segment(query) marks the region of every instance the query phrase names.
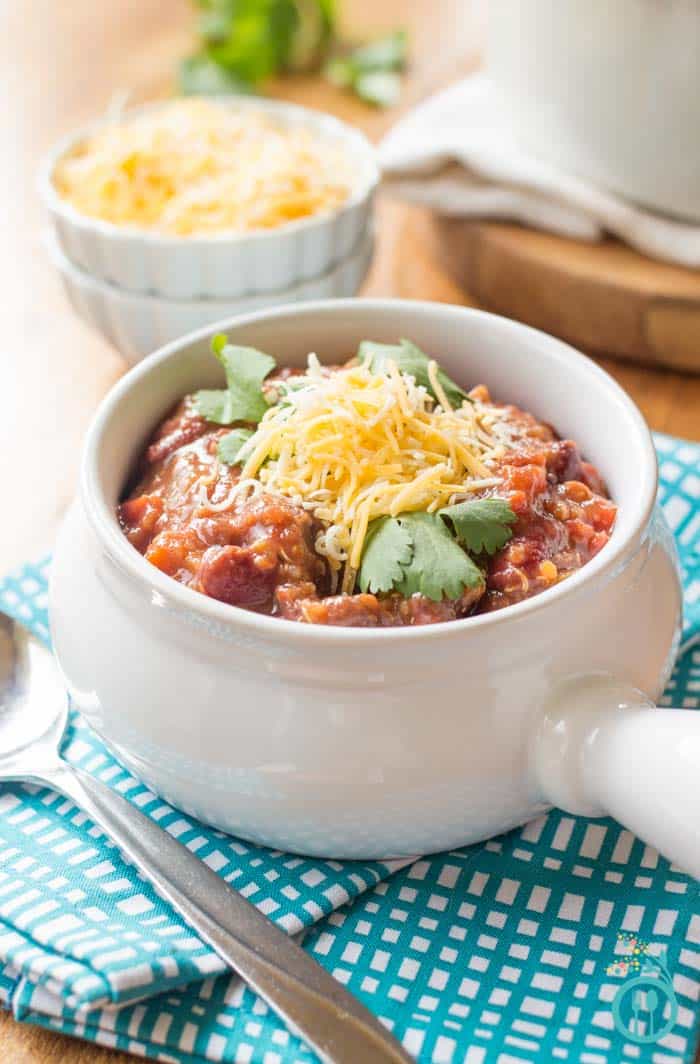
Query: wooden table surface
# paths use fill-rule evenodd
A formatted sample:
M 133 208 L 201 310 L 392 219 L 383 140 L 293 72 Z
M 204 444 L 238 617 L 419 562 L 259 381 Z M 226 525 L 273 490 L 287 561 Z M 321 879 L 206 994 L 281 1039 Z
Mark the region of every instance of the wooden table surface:
M 119 0 L 111 5 L 85 0 L 35 0 L 31 5 L 3 4 L 0 19 L 0 65 L 5 74 L 5 105 L 0 114 L 0 143 L 5 159 L 0 180 L 7 211 L 0 248 L 4 353 L 1 361 L 3 410 L 0 420 L 0 455 L 6 519 L 0 522 L 0 572 L 49 548 L 59 521 L 74 491 L 81 439 L 97 402 L 125 367 L 120 358 L 71 314 L 41 244 L 44 224 L 35 192 L 37 162 L 55 139 L 103 111 L 114 92 L 128 90 L 134 102 L 171 92 L 174 63 L 190 46 L 192 14 L 187 0 Z M 409 6 L 398 0 L 343 0 L 347 32 L 355 37 L 405 24 L 411 32 L 414 58 L 401 102 L 404 109 L 476 64 L 481 34 L 479 21 L 466 0 L 414 0 Z M 438 266 L 432 228 L 422 212 L 393 203 L 380 203 L 377 254 L 365 293 L 470 303 Z M 696 439 L 700 437 L 700 380 L 601 360 L 637 401 L 652 427 Z M 135 1059 L 21 1024 L 4 1015 L 0 1019 L 0 1059 L 3 1064 L 104 1064 Z M 398 114 L 375 112 L 310 76 L 272 86 L 274 94 L 333 112 L 362 126 L 376 140 Z

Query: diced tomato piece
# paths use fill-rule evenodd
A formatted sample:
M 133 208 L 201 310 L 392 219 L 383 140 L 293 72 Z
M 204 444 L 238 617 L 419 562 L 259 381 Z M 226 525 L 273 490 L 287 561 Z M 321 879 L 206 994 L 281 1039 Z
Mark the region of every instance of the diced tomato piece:
M 565 522 L 570 538 L 574 543 L 583 545 L 589 547 L 592 539 L 595 534 L 595 530 L 587 523 L 577 518 Z
M 614 523 L 617 512 L 617 507 L 610 500 L 599 498 L 595 498 L 588 503 L 584 505 L 585 518 L 590 521 L 593 527 L 598 531 L 610 532 Z
M 609 540 L 609 535 L 605 532 L 597 532 L 592 538 L 590 542 L 589 547 L 591 557 L 595 556 Z
M 163 533 L 152 541 L 145 554 L 145 558 L 152 564 L 169 575 L 177 577 L 180 572 L 186 569 L 187 555 L 187 547 L 185 541 L 169 533 Z
M 146 550 L 154 534 L 156 525 L 163 511 L 163 503 L 159 496 L 143 494 L 135 498 L 125 500 L 118 508 L 118 515 L 120 523 L 126 535 L 132 544 L 143 554 Z

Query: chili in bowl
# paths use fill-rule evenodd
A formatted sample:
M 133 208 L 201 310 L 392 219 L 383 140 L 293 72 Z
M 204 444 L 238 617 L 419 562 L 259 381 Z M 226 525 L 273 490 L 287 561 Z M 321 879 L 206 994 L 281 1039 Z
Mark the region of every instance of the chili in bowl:
M 683 866 L 700 873 L 697 838 L 700 815 L 700 720 L 690 712 L 651 709 L 670 673 L 679 638 L 680 586 L 672 538 L 655 504 L 656 459 L 645 421 L 620 387 L 590 360 L 538 331 L 483 312 L 438 304 L 352 299 L 289 307 L 224 322 L 168 346 L 136 367 L 114 387 L 95 417 L 85 445 L 79 499 L 66 520 L 54 555 L 49 613 L 56 652 L 76 705 L 123 762 L 173 803 L 226 831 L 285 850 L 338 857 L 406 855 L 451 848 L 506 830 L 556 804 L 575 813 L 616 816 Z M 346 433 L 333 443 L 324 405 L 353 425 L 355 445 L 370 445 L 374 417 L 389 449 L 358 470 L 348 456 Z M 338 408 L 357 387 L 372 390 L 358 420 Z M 436 435 L 417 446 L 418 422 L 433 435 L 450 424 L 445 455 Z M 308 443 L 326 455 L 326 474 L 304 449 Z
M 223 333 L 214 337 L 213 348 L 227 375 L 227 388 L 186 395 L 156 428 L 137 464 L 135 482 L 117 510 L 127 539 L 154 565 L 183 584 L 223 602 L 306 623 L 370 627 L 436 623 L 509 606 L 570 577 L 607 544 L 617 513 L 598 471 L 581 457 L 578 446 L 518 407 L 493 401 L 484 384 L 465 391 L 414 343 L 405 339 L 392 345 L 363 340 L 353 358 L 344 365 L 325 366 L 311 353 L 303 370 L 278 367 L 271 355 L 229 342 Z

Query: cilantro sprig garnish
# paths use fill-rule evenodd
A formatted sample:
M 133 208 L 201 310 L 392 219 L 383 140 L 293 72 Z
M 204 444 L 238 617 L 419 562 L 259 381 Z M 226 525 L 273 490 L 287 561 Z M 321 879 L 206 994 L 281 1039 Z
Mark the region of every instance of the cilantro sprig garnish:
M 345 49 L 331 58 L 324 67 L 324 74 L 330 82 L 340 88 L 353 91 L 366 102 L 379 107 L 387 107 L 397 104 L 401 89 L 401 75 L 407 64 L 408 37 L 405 30 L 396 30 L 367 44 L 351 49 Z
M 253 435 L 253 430 L 244 428 L 236 428 L 222 437 L 219 441 L 217 449 L 217 456 L 220 461 L 228 465 L 234 465 L 239 464 L 239 456 L 243 447 Z
M 367 366 L 370 371 L 376 373 L 383 371 L 389 361 L 393 361 L 401 372 L 414 378 L 417 384 L 422 386 L 437 402 L 438 398 L 433 389 L 428 373 L 429 358 L 415 343 L 402 338 L 398 344 L 387 344 L 366 340 L 361 342 L 357 354 L 359 361 Z M 453 407 L 459 408 L 468 397 L 466 392 L 455 383 L 442 369 L 437 368 L 437 379 Z
M 268 407 L 262 388 L 262 382 L 276 365 L 275 360 L 270 356 L 253 348 L 229 344 L 226 335 L 218 334 L 212 338 L 211 349 L 224 367 L 226 378 L 226 389 L 200 390 L 195 394 L 195 408 L 202 417 L 217 424 L 229 425 L 239 422 L 258 424 Z
M 377 519 L 370 524 L 358 575 L 358 585 L 363 592 L 382 593 L 393 591 L 407 597 L 417 593 L 435 601 L 459 598 L 466 588 L 477 588 L 485 584 L 484 572 L 470 555 L 493 554 L 510 539 L 516 516 L 504 499 L 469 500 L 435 513 L 415 512 Z
M 457 539 L 465 549 L 475 554 L 485 553 L 492 555 L 502 548 L 512 535 L 511 525 L 516 521 L 516 516 L 504 498 L 491 498 L 467 500 L 439 510 L 440 515 L 453 529 Z
M 414 512 L 392 517 L 380 518 L 370 526 L 358 576 L 360 590 L 376 593 L 394 591 L 406 597 L 418 593 L 438 602 L 444 597 L 458 599 L 465 588 L 477 588 L 485 582 L 480 569 L 456 541 L 443 520 L 436 514 Z
M 180 87 L 185 94 L 213 94 L 235 91 L 251 91 L 270 77 L 283 72 L 305 70 L 315 67 L 324 58 L 335 35 L 336 16 L 332 0 L 195 0 L 200 12 L 197 28 L 200 40 L 200 50 L 182 64 L 180 72 Z
M 197 22 L 199 49 L 181 63 L 179 74 L 180 90 L 187 95 L 212 95 L 253 92 L 273 75 L 306 72 L 322 67 L 325 77 L 334 84 L 351 91 L 370 104 L 382 107 L 389 106 L 398 101 L 402 73 L 407 63 L 407 36 L 404 30 L 392 32 L 358 47 L 349 46 L 339 38 L 337 0 L 194 0 L 200 12 Z
M 361 591 L 376 593 L 389 592 L 403 582 L 405 568 L 412 564 L 414 553 L 414 542 L 410 527 L 403 519 L 386 516 L 374 520 L 369 526 L 365 541 L 358 581 Z

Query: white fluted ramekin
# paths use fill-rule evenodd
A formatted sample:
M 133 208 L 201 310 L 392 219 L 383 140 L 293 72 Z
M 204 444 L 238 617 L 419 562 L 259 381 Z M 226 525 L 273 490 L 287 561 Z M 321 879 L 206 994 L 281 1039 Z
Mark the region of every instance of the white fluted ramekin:
M 264 293 L 235 300 L 170 300 L 151 295 L 129 292 L 90 276 L 77 268 L 67 259 L 53 237 L 48 240 L 50 256 L 61 276 L 68 299 L 77 314 L 118 350 L 132 365 L 158 348 L 192 331 L 238 314 L 248 313 L 283 304 L 353 296 L 358 292 L 371 264 L 374 242 L 371 230 L 365 233 L 349 256 L 318 277 L 311 278 L 284 290 Z
M 680 586 L 672 538 L 655 504 L 657 481 L 654 448 L 642 416 L 620 387 L 596 365 L 561 342 L 523 325 L 475 310 L 421 302 L 353 299 L 288 307 L 239 318 L 191 335 L 151 356 L 118 382 L 94 418 L 85 446 L 79 503 L 72 509 L 55 548 L 49 597 L 52 641 L 76 706 L 127 767 L 177 805 L 208 823 L 270 846 L 325 856 L 364 858 L 450 849 L 514 827 L 554 803 L 575 814 L 612 816 L 700 877 L 700 713 L 650 708 L 670 675 L 679 633 Z M 438 359 L 450 375 L 465 385 L 483 380 L 498 398 L 517 402 L 577 441 L 601 471 L 620 510 L 610 541 L 585 567 L 543 593 L 507 608 L 447 623 L 408 628 L 352 629 L 285 621 L 228 605 L 183 586 L 147 562 L 123 535 L 114 510 L 152 428 L 182 395 L 197 388 L 221 386 L 223 371 L 210 352 L 211 334 L 226 330 L 233 342 L 268 350 L 283 365 L 302 365 L 310 349 L 327 362 L 342 361 L 367 337 L 388 343 L 406 335 Z
M 60 142 L 45 161 L 40 172 L 40 191 L 58 242 L 67 258 L 86 273 L 130 292 L 154 294 L 171 299 L 235 299 L 284 289 L 321 275 L 348 257 L 371 222 L 374 192 L 380 176 L 372 147 L 360 131 L 327 114 L 276 101 L 232 97 L 219 102 L 228 107 L 259 112 L 290 127 L 302 127 L 346 153 L 355 179 L 349 198 L 336 208 L 276 228 L 242 233 L 226 232 L 204 236 L 177 236 L 109 223 L 80 213 L 57 192 L 52 177 L 58 161 L 87 138 L 116 119 L 104 119 L 87 126 Z M 128 111 L 125 117 L 159 110 L 164 102 Z

